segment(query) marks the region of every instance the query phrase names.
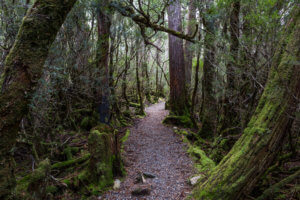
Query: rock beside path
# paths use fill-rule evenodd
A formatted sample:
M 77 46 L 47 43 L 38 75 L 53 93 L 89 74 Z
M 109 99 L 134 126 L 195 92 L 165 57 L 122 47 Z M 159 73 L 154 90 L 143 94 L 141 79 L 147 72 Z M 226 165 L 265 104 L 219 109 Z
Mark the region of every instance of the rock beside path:
M 149 185 L 143 185 L 136 187 L 132 190 L 131 194 L 134 196 L 143 196 L 150 195 L 151 190 L 151 186 Z

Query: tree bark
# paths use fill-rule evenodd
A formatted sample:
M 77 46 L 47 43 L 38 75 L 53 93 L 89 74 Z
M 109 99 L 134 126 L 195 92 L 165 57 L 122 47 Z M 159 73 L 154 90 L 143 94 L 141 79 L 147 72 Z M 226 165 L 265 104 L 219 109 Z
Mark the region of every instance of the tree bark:
M 195 194 L 198 199 L 231 200 L 240 199 L 244 199 L 245 195 L 249 194 L 265 170 L 269 167 L 283 143 L 283 140 L 289 127 L 290 122 L 295 114 L 296 107 L 299 106 L 300 89 L 300 70 L 297 59 L 300 57 L 300 15 L 299 8 L 295 7 L 293 17 L 288 24 L 287 30 L 287 34 L 283 36 L 283 41 L 279 47 L 280 47 L 276 53 L 272 68 L 271 68 L 266 86 L 255 112 L 239 140 L 235 144 L 229 153 L 225 156 L 217 167 L 213 169 L 208 179 L 200 185 Z
M 185 65 L 186 79 L 186 83 L 188 92 L 191 86 L 191 82 L 192 66 L 193 55 L 194 51 L 191 48 L 192 43 L 188 41 L 186 41 L 185 46 L 185 52 L 184 50 L 185 56 Z M 189 5 L 188 23 L 187 30 L 187 34 L 189 35 L 193 35 L 196 29 L 196 4 L 195 6 L 196 1 L 194 0 L 190 0 Z
M 128 59 L 128 54 L 129 50 L 127 38 L 128 37 L 124 36 L 125 42 L 125 68 L 122 78 L 122 97 L 125 99 L 127 108 L 128 108 L 129 102 L 127 95 L 127 75 L 128 71 L 130 68 L 130 59 Z
M 169 60 L 170 83 L 170 107 L 172 112 L 178 115 L 183 115 L 186 109 L 187 105 L 186 99 L 185 76 L 184 56 L 183 47 L 183 40 L 176 37 L 170 34 L 169 35 L 169 56 L 170 62 Z M 174 0 L 168 8 L 168 24 L 169 28 L 182 33 L 181 12 L 181 5 L 180 0 Z
M 0 199 L 6 199 L 10 195 L 12 190 L 15 186 L 14 167 L 14 161 L 12 157 L 13 150 L 15 145 L 21 119 L 27 113 L 31 95 L 33 94 L 35 87 L 43 72 L 43 66 L 48 55 L 49 48 L 55 39 L 57 33 L 76 0 L 68 0 L 64 1 L 58 0 L 37 0 L 28 12 L 24 18 L 13 47 L 6 59 L 5 64 L 5 72 L 3 75 L 3 80 L 0 99 L 0 160 Z
M 159 87 L 160 89 L 159 84 L 159 68 L 158 66 L 160 61 L 159 50 L 157 50 L 156 53 L 156 64 L 157 62 L 156 69 L 156 73 L 155 78 L 156 82 L 155 80 L 156 84 L 155 93 L 156 99 L 159 99 L 160 96 L 159 91 Z
M 139 114 L 141 115 L 145 115 L 144 110 L 143 98 L 141 89 L 141 85 L 139 77 L 139 53 L 137 52 L 136 55 L 136 83 L 138 96 L 138 100 L 140 104 L 139 109 Z M 138 40 L 137 43 L 137 51 L 138 51 L 139 47 Z
M 148 69 L 148 65 L 146 61 L 146 59 L 143 64 L 143 69 L 144 67 L 146 81 L 145 92 L 145 96 L 148 102 L 150 103 L 152 102 L 151 98 L 151 94 L 150 79 Z
M 195 75 L 195 80 L 194 87 L 192 95 L 191 110 L 191 115 L 193 119 L 194 117 L 194 110 L 196 102 L 197 93 L 198 89 L 199 77 L 200 59 L 200 50 L 197 54 L 197 61 Z
M 217 121 L 216 122 L 217 110 L 217 104 L 213 88 L 213 84 L 215 77 L 215 65 L 214 67 L 215 59 L 215 46 L 214 42 L 215 32 L 215 19 L 213 18 L 207 19 L 203 17 L 203 22 L 206 32 L 204 40 L 204 56 L 203 69 L 202 92 L 202 105 L 200 114 L 201 118 L 202 126 L 199 134 L 203 137 L 210 137 L 214 135 L 216 131 L 216 127 Z M 209 13 L 212 12 L 210 8 L 206 11 Z
M 239 107 L 238 102 L 239 99 L 236 93 L 237 89 L 237 82 L 235 77 L 236 75 L 236 69 L 238 66 L 237 60 L 238 62 L 239 39 L 239 22 L 240 4 L 240 0 L 236 0 L 231 4 L 230 23 L 229 31 L 230 33 L 230 55 L 231 59 L 227 65 L 227 72 L 226 70 L 227 80 L 225 94 L 224 111 L 224 115 L 222 118 L 221 131 L 228 130 L 239 130 L 237 129 L 232 129 L 232 127 L 236 127 L 240 124 L 239 115 L 235 109 L 237 107 Z M 237 131 L 231 132 L 233 131 L 226 131 L 226 134 L 232 135 Z
M 108 64 L 109 56 L 109 46 L 110 28 L 111 24 L 110 19 L 109 6 L 110 0 L 105 0 L 103 1 L 99 1 L 97 17 L 98 25 L 98 31 L 97 54 L 96 58 L 97 62 L 97 66 L 100 73 L 98 77 L 101 79 L 101 85 L 98 89 L 98 93 L 96 101 L 100 121 L 102 123 L 108 124 L 110 116 L 110 100 L 109 77 L 109 62 Z

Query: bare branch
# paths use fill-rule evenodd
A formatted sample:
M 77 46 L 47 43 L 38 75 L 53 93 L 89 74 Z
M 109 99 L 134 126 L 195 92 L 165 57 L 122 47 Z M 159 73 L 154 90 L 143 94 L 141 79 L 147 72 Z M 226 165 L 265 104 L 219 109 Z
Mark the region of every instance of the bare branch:
M 182 39 L 184 39 L 193 43 L 195 43 L 195 40 L 190 36 L 180 32 L 167 28 L 161 25 L 159 25 L 150 21 L 148 15 L 146 19 L 143 15 L 142 15 L 135 12 L 135 10 L 131 7 L 123 3 L 119 3 L 119 2 L 114 1 L 112 2 L 111 2 L 110 6 L 115 9 L 122 15 L 126 17 L 129 17 L 138 24 L 142 24 L 146 27 L 148 27 L 153 29 L 157 31 L 160 31 L 168 33 Z

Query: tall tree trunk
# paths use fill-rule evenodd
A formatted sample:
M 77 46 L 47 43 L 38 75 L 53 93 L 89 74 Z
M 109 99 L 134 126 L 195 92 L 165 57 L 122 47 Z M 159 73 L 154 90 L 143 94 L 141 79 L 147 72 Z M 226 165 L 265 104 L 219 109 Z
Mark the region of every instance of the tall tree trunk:
M 158 64 L 156 66 L 156 73 L 155 78 L 156 82 L 155 80 L 156 85 L 155 92 L 156 99 L 158 99 L 160 97 L 159 92 L 159 69 Z M 158 63 L 160 58 L 159 57 L 159 53 L 157 49 L 156 56 L 156 62 Z
M 96 103 L 97 101 L 97 107 L 99 114 L 100 122 L 108 124 L 110 116 L 110 100 L 109 77 L 109 65 L 108 61 L 109 57 L 109 43 L 110 31 L 111 21 L 110 23 L 109 4 L 110 0 L 103 0 L 98 2 L 98 14 L 97 18 L 98 26 L 98 31 L 97 54 L 96 58 L 97 60 L 97 66 L 100 73 L 98 77 L 101 78 L 101 85 L 98 89 L 98 93 Z
M 124 72 L 122 78 L 122 96 L 125 100 L 126 101 L 126 105 L 127 109 L 129 105 L 129 101 L 127 95 L 127 74 L 130 67 L 130 59 L 128 58 L 128 54 L 129 50 L 127 38 L 128 37 L 124 36 L 125 42 L 125 67 Z
M 257 83 L 248 75 L 253 73 L 255 78 L 257 78 L 257 74 L 251 66 L 253 63 L 251 52 L 252 52 L 251 48 L 249 44 L 247 44 L 249 40 L 253 41 L 252 37 L 253 31 L 250 25 L 250 20 L 248 16 L 251 9 L 248 4 L 243 3 L 241 8 L 241 12 L 243 16 L 242 33 L 243 33 L 242 42 L 247 45 L 240 46 L 241 51 L 240 52 L 240 63 L 241 76 L 239 80 L 239 86 L 236 91 L 239 91 L 239 100 L 240 106 L 239 104 L 241 124 L 242 129 L 246 128 L 247 124 L 250 120 L 251 116 L 255 109 L 256 99 L 260 93 L 256 87 Z M 253 69 L 250 72 L 249 69 Z
M 15 145 L 20 122 L 23 116 L 27 113 L 31 95 L 33 94 L 35 87 L 43 72 L 43 66 L 48 55 L 49 48 L 55 39 L 57 33 L 76 0 L 37 0 L 28 12 L 24 18 L 13 47 L 6 59 L 5 64 L 5 72 L 2 76 L 3 80 L 0 99 L 0 187 L 0 199 L 7 199 L 15 185 L 14 168 L 14 161 L 12 155 Z
M 151 93 L 150 95 L 151 91 L 150 84 L 150 79 L 148 71 L 148 65 L 146 61 L 146 59 L 143 64 L 143 69 L 144 67 L 146 81 L 145 92 L 145 96 L 149 103 L 151 103 L 152 99 L 151 101 Z
M 139 52 L 138 52 L 136 54 L 136 84 L 137 88 L 138 98 L 140 105 L 139 110 L 139 114 L 144 115 L 145 115 L 144 110 L 143 98 L 141 89 L 141 85 L 139 75 Z M 138 50 L 139 45 L 137 43 L 137 52 Z
M 202 92 L 202 100 L 201 113 L 200 113 L 202 125 L 201 129 L 199 134 L 203 137 L 210 137 L 214 135 L 216 131 L 217 117 L 217 104 L 213 88 L 213 84 L 215 77 L 215 65 L 214 67 L 215 59 L 215 46 L 214 42 L 215 32 L 215 21 L 213 17 L 208 19 L 203 18 L 203 24 L 205 28 L 206 32 L 204 40 L 204 56 L 203 69 Z M 209 13 L 213 11 L 209 8 L 207 11 Z
M 185 69 L 186 81 L 187 91 L 189 91 L 191 86 L 192 67 L 192 63 L 194 51 L 191 48 L 192 43 L 186 40 L 184 52 L 185 54 Z M 189 5 L 188 23 L 187 30 L 187 34 L 190 35 L 194 34 L 194 33 L 196 29 L 196 4 L 195 6 L 196 0 L 190 0 Z
M 200 59 L 200 55 L 201 53 L 200 50 L 197 54 L 197 61 L 195 75 L 195 80 L 194 87 L 192 95 L 191 110 L 191 115 L 193 119 L 194 117 L 194 110 L 196 102 L 197 93 L 198 89 L 199 77 Z
M 117 118 L 121 117 L 121 112 L 119 107 L 115 89 L 114 82 L 114 70 L 115 72 L 114 60 L 113 58 L 115 53 L 116 57 L 117 58 L 118 58 L 118 44 L 115 44 L 116 38 L 115 39 L 116 35 L 114 34 L 110 34 L 111 42 L 109 55 L 110 59 L 109 60 L 109 83 L 111 99 L 111 110 L 115 115 L 116 119 Z M 116 62 L 115 60 L 116 64 L 118 60 L 116 58 Z M 117 52 L 115 52 L 116 50 Z
M 170 83 L 170 104 L 171 112 L 179 115 L 183 115 L 187 107 L 186 97 L 185 78 L 184 54 L 183 49 L 183 40 L 176 37 L 170 34 L 169 35 L 169 56 L 170 62 L 169 60 Z M 180 0 L 174 0 L 168 8 L 168 24 L 169 28 L 182 33 L 181 12 L 181 5 Z
M 299 107 L 300 89 L 300 69 L 298 63 L 300 52 L 299 48 L 300 44 L 300 15 L 299 8 L 295 7 L 293 17 L 288 24 L 287 31 L 273 61 L 273 65 L 270 71 L 267 83 L 256 110 L 241 137 L 235 144 L 229 153 L 225 156 L 217 167 L 213 169 L 209 177 L 197 190 L 196 195 L 198 199 L 228 200 L 245 199 L 245 195 L 249 194 L 261 176 L 270 165 L 277 154 L 282 144 L 287 131 L 290 127 L 289 125 L 295 114 L 296 107 Z
M 239 107 L 238 102 L 239 98 L 236 93 L 236 88 L 237 84 L 235 76 L 236 76 L 235 70 L 238 66 L 237 60 L 238 62 L 239 39 L 239 22 L 240 4 L 240 0 L 235 0 L 231 5 L 230 24 L 229 28 L 230 36 L 230 55 L 231 59 L 227 65 L 227 69 L 226 73 L 227 77 L 227 83 L 225 91 L 224 114 L 222 118 L 222 122 L 221 128 L 223 131 L 227 129 L 226 134 L 230 134 L 237 133 L 238 129 L 232 127 L 237 127 L 240 122 L 238 112 L 234 108 Z
M 194 86 L 192 94 L 191 109 L 190 113 L 191 111 L 191 117 L 195 122 L 195 111 L 194 113 L 195 108 L 197 95 L 199 82 L 199 75 L 200 63 L 201 51 L 202 49 L 200 45 L 198 46 L 196 69 L 195 71 Z M 199 41 L 201 41 L 201 33 L 199 33 L 198 40 Z

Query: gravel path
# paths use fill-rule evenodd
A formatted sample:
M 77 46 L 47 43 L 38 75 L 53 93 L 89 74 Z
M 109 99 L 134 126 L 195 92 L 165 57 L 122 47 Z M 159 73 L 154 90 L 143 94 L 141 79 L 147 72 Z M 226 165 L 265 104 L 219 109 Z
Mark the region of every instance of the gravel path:
M 120 189 L 109 191 L 103 195 L 100 199 L 117 200 L 134 199 L 177 200 L 184 199 L 191 192 L 192 188 L 188 185 L 187 180 L 193 173 L 193 162 L 186 152 L 186 146 L 183 144 L 178 135 L 173 132 L 172 128 L 165 126 L 161 123 L 164 118 L 168 113 L 168 111 L 164 110 L 164 101 L 146 108 L 147 116 L 139 121 L 135 126 L 130 129 L 131 133 L 124 145 L 124 151 L 125 166 L 127 173 L 126 179 L 122 181 Z M 138 176 L 139 172 L 145 172 L 153 174 L 157 177 L 153 179 L 146 179 L 146 183 L 135 183 L 136 179 Z M 130 193 L 137 188 L 147 188 L 151 191 L 149 195 L 141 196 L 134 196 Z

